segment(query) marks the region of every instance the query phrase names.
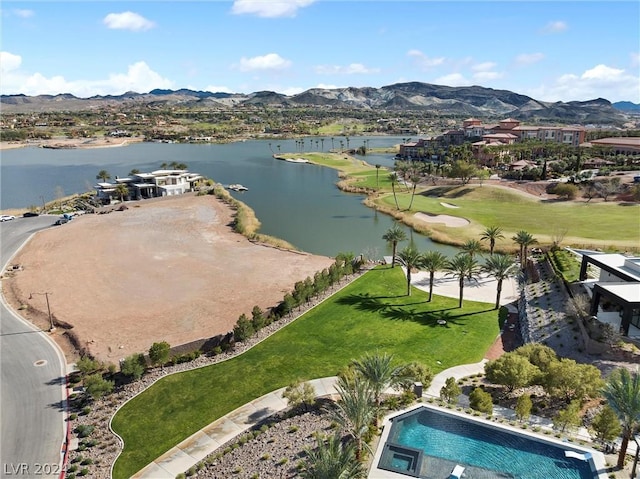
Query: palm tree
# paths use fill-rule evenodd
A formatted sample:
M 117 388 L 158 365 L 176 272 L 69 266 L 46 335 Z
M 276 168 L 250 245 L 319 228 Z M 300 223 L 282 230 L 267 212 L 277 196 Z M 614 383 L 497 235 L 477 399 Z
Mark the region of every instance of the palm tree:
M 335 388 L 340 395 L 340 399 L 336 404 L 336 408 L 333 412 L 334 420 L 351 436 L 355 443 L 355 454 L 357 462 L 361 460 L 363 449 L 369 447 L 365 440 L 369 427 L 375 421 L 376 411 L 374 404 L 375 397 L 373 391 L 367 381 L 357 377 L 350 381 L 339 376 Z
M 617 467 L 620 469 L 624 467 L 624 461 L 628 444 L 635 430 L 640 424 L 640 370 L 637 369 L 632 373 L 628 369 L 620 368 L 611 373 L 603 390 L 603 394 L 610 406 L 616 413 L 622 424 L 622 441 L 619 452 Z
M 459 307 L 463 307 L 463 297 L 464 283 L 465 279 L 472 280 L 479 271 L 479 266 L 475 259 L 471 255 L 464 253 L 460 253 L 450 260 L 446 266 L 447 274 L 453 276 L 459 280 Z
M 474 239 L 470 239 L 465 242 L 461 247 L 462 252 L 469 254 L 473 259 L 474 256 L 482 251 L 482 246 L 479 241 Z
M 321 145 L 321 151 L 323 152 L 324 147 L 324 143 L 325 139 L 323 138 L 320 139 Z
M 316 449 L 310 448 L 306 449 L 306 458 L 304 461 L 304 470 L 301 475 L 305 479 L 360 479 L 366 477 L 365 471 L 361 462 L 355 460 L 356 454 L 356 445 L 352 442 L 343 443 L 339 434 L 335 434 L 324 441 L 318 436 Z
M 534 244 L 537 244 L 538 242 L 531 234 L 523 230 L 519 230 L 512 238 L 513 241 L 519 245 L 520 251 L 520 257 L 522 269 L 526 267 L 528 247 Z
M 140 173 L 140 170 L 136 168 L 132 169 L 129 173 L 129 176 L 136 175 Z
M 490 255 L 493 255 L 494 250 L 495 246 L 496 240 L 505 238 L 502 233 L 502 229 L 498 226 L 490 226 L 485 229 L 482 234 L 481 237 L 482 240 L 488 240 L 490 248 Z
M 381 167 L 380 163 L 375 165 L 376 171 L 376 178 L 377 186 L 379 189 L 379 171 Z
M 405 267 L 406 271 L 407 285 L 407 295 L 410 296 L 411 294 L 411 274 L 412 270 L 417 268 L 420 266 L 422 257 L 416 248 L 410 245 L 405 248 L 396 255 L 396 259 L 401 265 Z
M 420 177 L 417 173 L 414 173 L 410 175 L 409 179 L 412 184 L 412 188 L 411 197 L 410 203 L 407 210 L 411 210 L 412 205 L 414 200 L 415 194 L 416 189 L 421 178 Z
M 355 369 L 364 379 L 368 381 L 374 393 L 374 398 L 378 407 L 381 403 L 382 392 L 388 388 L 401 384 L 404 380 L 403 373 L 404 367 L 393 367 L 391 364 L 393 357 L 385 353 L 377 353 L 373 354 L 367 354 L 361 359 L 353 362 Z
M 120 201 L 124 202 L 124 197 L 129 195 L 129 191 L 126 185 L 122 183 L 118 183 L 113 191 L 120 197 Z
M 396 224 L 392 227 L 381 237 L 386 241 L 392 245 L 392 262 L 391 267 L 393 268 L 395 266 L 396 252 L 398 242 L 403 241 L 407 239 L 405 232 Z
M 392 172 L 388 177 L 391 183 L 392 190 L 396 207 L 399 211 L 399 207 L 395 189 L 395 185 L 397 184 L 397 176 L 395 172 Z
M 429 272 L 429 303 L 432 299 L 435 272 L 442 270 L 446 267 L 448 261 L 445 255 L 438 251 L 429 251 L 424 253 L 421 260 L 421 268 Z
M 112 177 L 111 176 L 106 170 L 100 170 L 96 176 L 96 179 L 99 179 L 105 182 Z
M 486 271 L 497 280 L 497 294 L 496 298 L 495 309 L 500 308 L 500 302 L 503 280 L 507 279 L 510 277 L 514 276 L 513 268 L 516 264 L 512 257 L 507 255 L 497 254 L 495 256 L 491 256 L 485 261 L 484 270 Z

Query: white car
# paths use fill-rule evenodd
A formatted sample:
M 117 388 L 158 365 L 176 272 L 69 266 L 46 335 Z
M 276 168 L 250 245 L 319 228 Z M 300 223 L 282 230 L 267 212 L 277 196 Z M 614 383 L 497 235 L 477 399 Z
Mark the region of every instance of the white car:
M 11 215 L 4 215 L 0 216 L 0 221 L 2 222 L 9 221 L 15 219 L 15 216 Z

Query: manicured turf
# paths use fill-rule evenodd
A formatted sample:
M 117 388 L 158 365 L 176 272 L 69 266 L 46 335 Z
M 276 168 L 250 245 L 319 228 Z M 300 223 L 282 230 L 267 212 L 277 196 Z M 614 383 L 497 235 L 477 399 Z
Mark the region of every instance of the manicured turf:
M 627 245 L 631 248 L 636 248 L 640 239 L 640 204 L 631 205 L 612 202 L 587 203 L 579 201 L 539 201 L 502 188 L 488 186 L 469 185 L 454 187 L 440 187 L 427 190 L 424 195 L 419 194 L 415 196 L 411 211 L 459 216 L 470 220 L 478 226 L 487 226 L 496 225 L 502 227 L 508 240 L 516 230 L 525 230 L 550 242 L 551 236 L 558 231 L 566 230 L 565 243 L 587 244 L 591 241 L 612 245 Z M 406 193 L 397 194 L 400 209 L 408 208 L 411 195 Z M 393 196 L 389 194 L 380 200 L 385 206 L 395 208 Z M 454 209 L 442 206 L 442 201 L 459 207 Z M 456 233 L 464 233 L 463 228 L 457 228 Z
M 392 354 L 398 364 L 414 361 L 422 362 L 438 372 L 451 366 L 479 361 L 495 339 L 499 331 L 497 313 L 490 304 L 465 301 L 464 308 L 457 308 L 457 299 L 437 297 L 430 303 L 426 302 L 427 294 L 414 288 L 411 296 L 405 296 L 406 282 L 401 269 L 384 266 L 370 271 L 331 298 L 249 351 L 229 361 L 165 378 L 123 407 L 113 419 L 114 430 L 125 440 L 125 448 L 114 468 L 114 478 L 129 477 L 166 451 L 207 424 L 242 405 L 266 393 L 287 385 L 297 379 L 303 380 L 334 375 L 351 361 L 369 352 L 380 351 Z M 438 326 L 437 319 L 447 319 L 447 326 Z

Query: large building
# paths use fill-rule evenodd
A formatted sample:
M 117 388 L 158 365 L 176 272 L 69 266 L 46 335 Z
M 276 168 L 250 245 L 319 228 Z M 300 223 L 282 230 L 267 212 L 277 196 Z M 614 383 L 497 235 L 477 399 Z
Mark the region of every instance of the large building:
M 634 155 L 640 154 L 640 137 L 611 137 L 609 138 L 603 138 L 591 141 L 582 145 L 586 147 L 598 146 L 610 149 L 613 154 Z

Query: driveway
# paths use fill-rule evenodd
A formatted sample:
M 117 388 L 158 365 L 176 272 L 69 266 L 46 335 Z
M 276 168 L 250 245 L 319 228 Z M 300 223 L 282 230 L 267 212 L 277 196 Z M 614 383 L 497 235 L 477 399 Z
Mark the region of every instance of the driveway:
M 4 297 L 0 304 L 0 405 L 0 447 L 2 467 L 1 477 L 17 476 L 23 478 L 59 477 L 62 456 L 61 451 L 65 433 L 63 391 L 65 364 L 58 350 L 47 337 L 47 332 L 41 332 L 19 318 L 5 306 Z M 51 225 L 56 220 L 51 215 L 32 218 L 22 218 L 0 223 L 0 264 L 7 266 L 8 261 L 32 234 Z

